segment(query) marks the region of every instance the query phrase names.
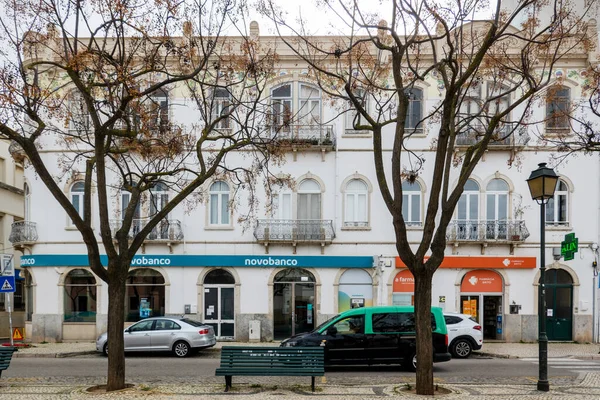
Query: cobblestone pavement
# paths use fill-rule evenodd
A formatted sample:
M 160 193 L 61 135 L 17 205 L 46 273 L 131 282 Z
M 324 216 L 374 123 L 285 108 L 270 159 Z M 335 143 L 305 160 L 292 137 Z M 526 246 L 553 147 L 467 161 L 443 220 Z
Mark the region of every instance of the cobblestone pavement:
M 42 377 L 22 378 L 16 377 L 0 379 L 0 399 L 28 400 L 32 399 L 49 400 L 110 399 L 179 399 L 260 399 L 285 397 L 290 400 L 305 398 L 344 399 L 348 400 L 390 398 L 409 399 L 424 398 L 411 393 L 410 389 L 414 389 L 414 376 L 380 377 L 347 377 L 343 376 L 328 376 L 324 381 L 317 377 L 317 391 L 313 394 L 310 389 L 310 379 L 306 377 L 234 377 L 232 391 L 224 393 L 224 377 L 202 378 L 202 382 L 170 377 L 149 380 L 145 377 L 128 376 L 128 381 L 134 384 L 133 388 L 111 393 L 89 393 L 89 388 L 106 383 L 104 378 L 90 377 Z M 536 391 L 536 377 L 499 378 L 492 381 L 488 379 L 448 377 L 442 379 L 436 378 L 435 383 L 442 389 L 448 390 L 448 394 L 436 394 L 435 398 L 454 399 L 469 398 L 487 400 L 556 399 L 600 399 L 600 373 L 585 373 L 577 377 L 552 377 L 550 393 Z M 33 347 L 20 349 L 15 357 L 64 357 L 85 355 L 95 351 L 94 343 L 60 343 L 56 344 L 37 344 Z M 486 343 L 479 355 L 512 358 L 535 357 L 538 351 L 538 344 L 506 343 Z M 598 344 L 549 343 L 549 357 L 576 357 L 582 359 L 600 359 Z M 207 351 L 210 356 L 218 357 L 223 345 L 248 345 L 244 343 L 230 343 L 224 342 Z M 273 346 L 277 343 L 257 343 L 256 345 Z

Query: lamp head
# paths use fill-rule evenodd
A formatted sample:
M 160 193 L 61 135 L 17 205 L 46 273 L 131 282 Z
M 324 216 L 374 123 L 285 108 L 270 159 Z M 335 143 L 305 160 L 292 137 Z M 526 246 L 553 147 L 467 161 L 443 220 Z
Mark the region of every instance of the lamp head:
M 547 167 L 545 163 L 538 164 L 538 169 L 534 170 L 527 181 L 532 198 L 539 203 L 545 203 L 548 199 L 553 198 L 556 187 L 558 181 L 558 177 L 552 168 Z

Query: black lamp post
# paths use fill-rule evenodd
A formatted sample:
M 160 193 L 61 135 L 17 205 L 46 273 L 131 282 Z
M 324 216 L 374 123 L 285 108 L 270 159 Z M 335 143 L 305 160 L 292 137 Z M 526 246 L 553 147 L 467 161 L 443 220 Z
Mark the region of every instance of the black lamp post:
M 549 384 L 547 375 L 548 367 L 547 361 L 548 349 L 548 340 L 546 332 L 546 315 L 545 290 L 545 206 L 549 199 L 553 198 L 558 178 L 552 168 L 546 167 L 546 163 L 540 163 L 537 169 L 533 171 L 527 181 L 532 198 L 540 204 L 540 280 L 538 290 L 538 331 L 539 353 L 539 378 L 537 384 L 537 390 L 542 391 L 549 391 Z

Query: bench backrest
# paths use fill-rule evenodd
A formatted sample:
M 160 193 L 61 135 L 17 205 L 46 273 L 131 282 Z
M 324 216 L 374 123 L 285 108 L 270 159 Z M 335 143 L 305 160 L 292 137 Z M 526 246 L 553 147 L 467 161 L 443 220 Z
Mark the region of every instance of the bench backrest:
M 12 358 L 13 352 L 17 350 L 14 347 L 0 346 L 0 369 L 4 370 L 7 369 L 9 365 Z
M 294 347 L 290 348 L 268 347 L 224 346 L 221 352 L 221 368 L 265 368 L 282 369 L 289 368 L 324 369 L 324 349 L 321 347 Z

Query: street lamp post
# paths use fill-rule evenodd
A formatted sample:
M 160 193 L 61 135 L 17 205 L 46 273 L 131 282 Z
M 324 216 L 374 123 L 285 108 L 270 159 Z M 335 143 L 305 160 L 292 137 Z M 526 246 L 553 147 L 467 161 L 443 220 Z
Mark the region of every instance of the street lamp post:
M 527 182 L 533 200 L 540 204 L 540 279 L 538 289 L 538 332 L 539 354 L 539 378 L 537 384 L 537 390 L 542 391 L 549 391 L 549 384 L 547 375 L 548 367 L 547 361 L 548 349 L 548 340 L 546 332 L 546 315 L 545 290 L 545 206 L 549 199 L 553 198 L 558 178 L 553 169 L 546 167 L 546 163 L 540 163 L 537 169 L 532 172 Z

